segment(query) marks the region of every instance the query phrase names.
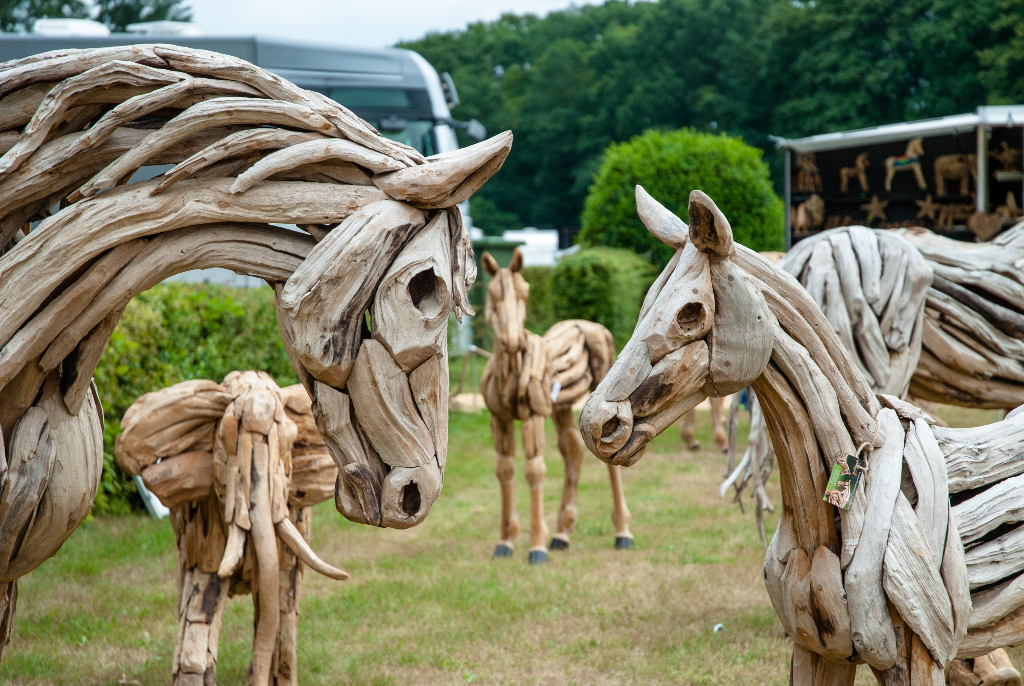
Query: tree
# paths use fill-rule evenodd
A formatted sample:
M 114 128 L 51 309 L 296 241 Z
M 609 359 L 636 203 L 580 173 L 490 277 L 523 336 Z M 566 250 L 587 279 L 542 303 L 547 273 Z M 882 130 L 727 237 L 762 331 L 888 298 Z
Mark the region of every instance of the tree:
M 0 0 L 0 30 L 7 32 L 30 32 L 38 18 L 89 18 L 89 9 L 87 4 L 81 0 Z
M 666 133 L 651 130 L 626 142 L 610 146 L 585 202 L 579 241 L 586 246 L 608 246 L 626 248 L 648 256 L 660 267 L 672 257 L 672 250 L 649 233 L 637 216 L 635 202 L 635 185 L 641 185 L 656 199 L 681 218 L 686 220 L 689 194 L 694 189 L 702 190 L 714 200 L 730 222 L 736 241 L 756 250 L 774 250 L 783 248 L 783 204 L 775 194 L 760 150 L 728 136 L 699 133 L 689 128 Z
M 431 34 L 416 42 L 403 43 L 455 78 L 463 99 L 456 116 L 479 119 L 493 132 L 512 128 L 517 139 L 502 171 L 483 188 L 480 195 L 527 224 L 545 228 L 578 227 L 586 193 L 606 147 L 653 128 L 725 132 L 764 150 L 776 189 L 781 189 L 782 160 L 768 140 L 769 134 L 791 137 L 966 112 L 988 102 L 1019 102 L 1023 96 L 1024 0 L 665 0 L 631 3 L 611 0 L 601 5 L 574 7 L 542 17 L 508 14 L 493 22 L 472 24 L 463 31 Z
M 124 32 L 127 25 L 140 22 L 167 20 L 188 22 L 192 21 L 191 8 L 183 4 L 184 0 L 97 0 L 96 4 L 98 11 L 96 19 L 105 24 L 114 32 Z

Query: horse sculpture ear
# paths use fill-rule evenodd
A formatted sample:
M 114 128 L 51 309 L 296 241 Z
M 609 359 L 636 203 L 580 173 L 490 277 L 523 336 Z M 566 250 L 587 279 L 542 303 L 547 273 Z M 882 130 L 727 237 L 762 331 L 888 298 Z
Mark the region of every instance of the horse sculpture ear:
M 712 253 L 723 258 L 731 256 L 735 252 L 731 227 L 727 219 L 711 199 L 703 191 L 695 190 L 690 193 L 689 202 L 690 238 L 698 249 L 706 253 Z
M 662 205 L 656 200 L 638 184 L 635 193 L 637 210 L 639 217 L 651 234 L 670 247 L 678 250 L 685 246 L 688 239 L 689 228 L 681 219 Z
M 376 187 L 388 194 L 391 198 L 409 203 L 421 209 L 438 209 L 452 207 L 468 199 L 492 176 L 500 169 L 511 147 L 513 137 L 510 130 L 479 143 L 453 152 L 444 153 L 427 158 L 427 163 L 394 171 L 373 175 L 372 180 Z
M 509 268 L 513 272 L 519 272 L 523 266 L 523 255 L 520 249 L 517 246 L 514 250 Z
M 481 257 L 481 262 L 485 271 L 491 276 L 496 275 L 499 269 L 499 266 L 496 261 L 488 252 L 484 252 Z

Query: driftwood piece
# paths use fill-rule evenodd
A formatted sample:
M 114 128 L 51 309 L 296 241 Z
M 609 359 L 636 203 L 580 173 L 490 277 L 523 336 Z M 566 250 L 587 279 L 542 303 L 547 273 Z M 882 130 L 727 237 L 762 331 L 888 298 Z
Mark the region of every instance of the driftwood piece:
M 434 462 L 435 450 L 433 440 L 415 405 L 408 379 L 382 345 L 373 339 L 363 341 L 355 363 L 350 391 L 355 416 L 363 427 L 370 442 L 385 464 L 395 467 L 413 468 Z
M 281 307 L 289 314 L 284 327 L 305 369 L 320 381 L 340 389 L 344 389 L 359 349 L 362 318 L 373 297 L 373 290 L 366 287 L 367 283 L 378 284 L 394 256 L 399 253 L 410 236 L 426 224 L 426 218 L 421 211 L 393 200 L 369 205 L 352 215 L 312 249 L 308 257 L 287 282 L 280 298 Z M 340 337 L 329 333 L 338 321 L 345 326 L 346 334 Z M 369 264 L 369 272 L 359 272 L 348 267 L 354 262 Z M 264 184 L 246 193 L 243 197 L 271 184 Z
M 845 584 L 853 632 L 853 641 L 858 653 L 874 668 L 884 671 L 892 666 L 896 658 L 896 644 L 882 589 L 883 561 L 888 540 L 893 510 L 899 493 L 904 431 L 893 410 L 883 409 L 877 417 L 885 442 L 871 457 L 870 479 L 867 484 L 867 506 L 865 512 L 865 521 L 856 550 L 846 571 Z
M 1002 524 L 1024 520 L 1024 475 L 1006 479 L 977 495 L 957 505 L 952 508 L 963 543 L 971 543 Z
M 901 493 L 897 496 L 883 568 L 883 583 L 887 596 L 913 630 L 924 642 L 937 662 L 942 665 L 954 657 L 956 646 L 953 639 L 955 630 L 951 605 L 939 571 L 939 566 L 928 548 L 927 538 L 905 496 Z M 926 597 L 929 602 L 920 602 Z

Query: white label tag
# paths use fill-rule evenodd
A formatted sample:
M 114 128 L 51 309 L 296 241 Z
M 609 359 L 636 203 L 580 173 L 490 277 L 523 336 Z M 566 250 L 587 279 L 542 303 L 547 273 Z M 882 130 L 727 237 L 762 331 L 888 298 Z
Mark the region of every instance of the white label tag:
M 552 402 L 556 402 L 558 396 L 561 389 L 561 383 L 556 379 L 553 383 L 550 397 Z

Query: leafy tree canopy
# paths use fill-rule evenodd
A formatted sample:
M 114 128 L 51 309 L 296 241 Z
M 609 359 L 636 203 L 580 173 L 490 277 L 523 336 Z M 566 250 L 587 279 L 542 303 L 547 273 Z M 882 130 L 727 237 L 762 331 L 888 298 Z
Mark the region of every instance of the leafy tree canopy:
M 512 128 L 517 139 L 502 170 L 480 193 L 527 225 L 545 228 L 578 227 L 585 198 L 605 148 L 654 128 L 723 132 L 764 150 L 777 187 L 781 188 L 781 160 L 766 137 L 770 134 L 791 137 L 966 112 L 986 103 L 1024 102 L 1024 0 L 664 0 L 634 3 L 614 0 L 595 6 L 574 7 L 542 17 L 508 14 L 493 22 L 472 23 L 464 30 L 433 34 L 401 45 L 422 53 L 438 70 L 452 73 L 464 103 L 454 112 L 460 119 L 478 118 L 493 132 Z
M 686 219 L 690 190 L 699 189 L 708 194 L 728 218 L 737 241 L 755 250 L 774 250 L 784 248 L 783 203 L 775 194 L 760 150 L 728 136 L 707 134 L 684 129 L 672 132 L 649 131 L 626 142 L 609 146 L 584 205 L 580 242 L 587 246 L 603 245 L 627 248 L 650 257 L 655 264 L 664 265 L 674 252 L 649 233 L 637 217 L 634 187 L 639 184 L 656 199 L 680 217 Z
M 90 2 L 79 0 L 0 0 L 0 30 L 7 32 L 30 32 L 38 18 L 91 18 L 103 23 L 113 32 L 124 32 L 128 24 L 158 20 L 192 21 L 191 9 L 184 4 L 184 0 L 97 0 Z

